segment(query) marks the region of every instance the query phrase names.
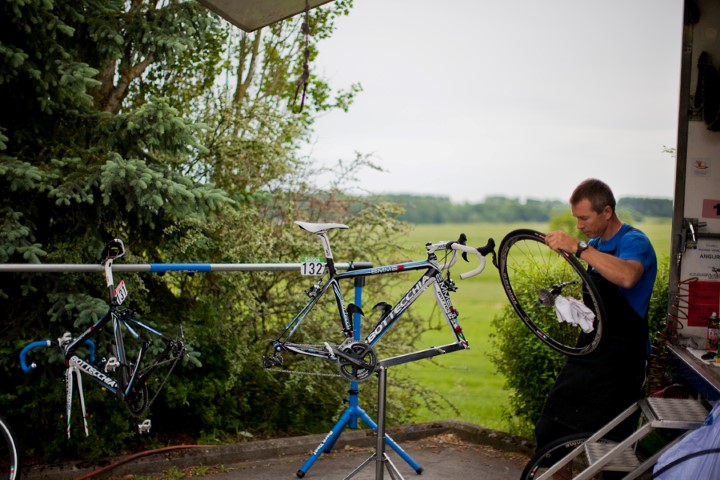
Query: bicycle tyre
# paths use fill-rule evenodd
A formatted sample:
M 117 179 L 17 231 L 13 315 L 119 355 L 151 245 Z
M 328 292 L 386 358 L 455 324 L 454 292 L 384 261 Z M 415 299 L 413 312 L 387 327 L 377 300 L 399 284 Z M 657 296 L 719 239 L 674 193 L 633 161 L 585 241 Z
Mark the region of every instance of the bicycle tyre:
M 21 468 L 19 454 L 16 439 L 12 430 L 4 418 L 0 415 L 0 430 L 2 433 L 3 440 L 0 444 L 0 473 L 5 479 L 16 480 L 20 478 L 20 472 Z
M 537 337 L 554 350 L 570 356 L 582 356 L 590 353 L 597 348 L 602 338 L 605 311 L 598 291 L 580 261 L 573 255 L 566 252 L 556 253 L 545 244 L 545 234 L 533 230 L 522 229 L 511 232 L 505 236 L 500 245 L 498 255 L 498 268 L 503 288 L 512 306 L 521 319 Z M 594 312 L 593 332 L 587 334 L 580 331 L 579 327 L 563 322 L 558 322 L 553 300 L 561 293 L 566 298 L 570 297 L 581 301 Z
M 550 468 L 576 448 L 586 441 L 593 433 L 590 432 L 573 434 L 563 437 L 547 445 L 533 456 L 526 465 L 521 475 L 521 480 L 534 480 L 538 478 L 542 475 Z M 582 452 L 569 464 L 571 471 L 560 472 L 556 473 L 552 478 L 565 478 L 561 474 L 571 474 L 566 478 L 573 478 L 579 473 L 589 466 L 585 456 Z M 602 479 L 604 473 L 600 472 L 593 477 L 593 479 Z

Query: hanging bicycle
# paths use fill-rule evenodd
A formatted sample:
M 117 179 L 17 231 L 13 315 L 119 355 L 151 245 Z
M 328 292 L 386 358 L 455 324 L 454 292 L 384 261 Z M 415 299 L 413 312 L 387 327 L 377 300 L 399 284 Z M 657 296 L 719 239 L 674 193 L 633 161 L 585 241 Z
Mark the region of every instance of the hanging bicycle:
M 35 363 L 27 364 L 27 354 L 36 348 L 54 347 L 62 350 L 65 362 L 67 433 L 69 439 L 72 411 L 73 384 L 76 380 L 82 411 L 85 434 L 89 435 L 81 375 L 87 375 L 124 402 L 133 416 L 141 417 L 157 397 L 176 365 L 186 354 L 185 342 L 181 328 L 178 338 L 171 338 L 158 330 L 136 319 L 136 311 L 120 306 L 129 295 L 124 280 L 115 285 L 112 270 L 113 261 L 125 255 L 125 248 L 122 240 L 116 239 L 108 243 L 103 253 L 104 270 L 109 296 L 109 308 L 106 314 L 77 337 L 73 337 L 69 331 L 56 340 L 39 340 L 27 344 L 20 353 L 21 368 L 28 374 L 36 367 Z M 111 325 L 113 342 L 110 346 L 110 354 L 107 358 L 96 355 L 96 338 L 106 325 Z M 151 398 L 148 388 L 150 378 L 158 378 L 157 386 Z M 148 432 L 152 423 L 147 419 L 137 426 L 141 432 Z M 134 358 L 130 358 L 130 351 L 124 331 L 131 335 Z M 164 375 L 156 375 L 163 366 L 168 367 Z M 153 357 L 149 354 L 150 350 L 159 352 Z

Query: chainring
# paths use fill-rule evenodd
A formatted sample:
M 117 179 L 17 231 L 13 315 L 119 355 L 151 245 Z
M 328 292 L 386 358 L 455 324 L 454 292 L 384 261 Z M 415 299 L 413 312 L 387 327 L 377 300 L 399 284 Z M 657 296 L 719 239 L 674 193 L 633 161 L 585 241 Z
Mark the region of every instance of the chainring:
M 125 402 L 131 414 L 136 417 L 140 417 L 149 406 L 149 394 L 147 385 L 143 384 L 134 388 L 133 389 L 129 396 L 125 398 Z
M 339 373 L 348 380 L 356 382 L 362 382 L 370 378 L 370 377 L 375 370 L 377 365 L 377 356 L 373 347 L 365 343 L 358 342 L 340 347 L 340 351 L 354 360 L 362 362 L 362 365 L 357 365 L 347 358 L 339 355 L 337 357 Z

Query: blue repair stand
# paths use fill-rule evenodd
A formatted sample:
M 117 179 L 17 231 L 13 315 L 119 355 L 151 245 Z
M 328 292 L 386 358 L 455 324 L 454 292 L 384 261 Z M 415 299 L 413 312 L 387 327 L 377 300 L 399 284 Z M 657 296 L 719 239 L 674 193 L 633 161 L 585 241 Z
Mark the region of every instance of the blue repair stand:
M 295 474 L 302 479 L 322 453 L 329 453 L 346 426 L 354 429 L 358 429 L 358 419 L 377 432 L 379 427 L 372 419 L 359 405 L 358 397 L 359 393 L 357 382 L 351 382 L 348 401 L 349 405 L 328 434 L 321 442 L 302 466 Z M 396 443 L 385 433 L 384 437 L 385 443 L 389 446 L 419 474 L 423 471 L 422 467 L 416 462 Z M 362 290 L 365 278 L 357 277 L 355 281 L 355 303 L 358 307 L 362 308 Z M 354 313 L 353 320 L 354 341 L 360 341 L 361 321 L 361 313 Z

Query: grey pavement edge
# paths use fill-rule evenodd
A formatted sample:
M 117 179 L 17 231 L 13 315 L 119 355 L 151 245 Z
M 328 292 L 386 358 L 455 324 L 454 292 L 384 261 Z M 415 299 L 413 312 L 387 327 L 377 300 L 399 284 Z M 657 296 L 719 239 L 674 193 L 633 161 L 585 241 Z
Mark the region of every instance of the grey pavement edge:
M 440 421 L 387 428 L 386 432 L 406 454 L 422 467 L 419 474 L 387 444 L 384 458 L 379 458 L 376 454 L 377 437 L 372 430 L 344 429 L 330 453 L 324 453 L 311 465 L 302 472 L 300 470 L 312 453 L 321 443 L 327 434 L 309 435 L 213 446 L 177 446 L 123 457 L 113 458 L 91 465 L 78 463 L 57 465 L 33 466 L 25 469 L 23 477 L 29 480 L 56 480 L 143 476 L 157 476 L 169 470 L 181 471 L 187 468 L 205 466 L 202 480 L 269 479 L 295 479 L 299 477 L 311 480 L 352 478 L 356 480 L 383 478 L 419 478 L 423 480 L 481 479 L 498 480 L 519 478 L 523 465 L 534 450 L 534 444 L 531 440 L 464 422 Z

